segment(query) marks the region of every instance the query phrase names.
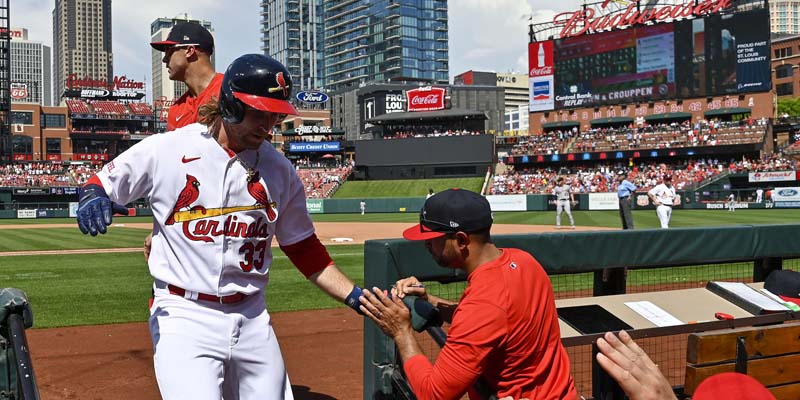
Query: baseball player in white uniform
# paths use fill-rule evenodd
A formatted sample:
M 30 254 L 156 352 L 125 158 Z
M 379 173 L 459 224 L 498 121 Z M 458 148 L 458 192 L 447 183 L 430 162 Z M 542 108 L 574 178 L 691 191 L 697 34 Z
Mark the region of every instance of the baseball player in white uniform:
M 735 197 L 734 193 L 730 193 L 728 197 L 728 211 L 731 212 L 735 212 Z
M 566 213 L 569 219 L 572 230 L 575 229 L 575 225 L 573 217 L 571 213 L 571 204 L 574 204 L 574 195 L 569 185 L 564 183 L 564 177 L 558 177 L 556 181 L 556 185 L 553 190 L 553 193 L 556 197 L 556 206 L 557 210 L 556 223 L 556 229 L 561 229 L 561 216 L 562 212 Z
M 664 175 L 662 183 L 649 190 L 648 195 L 655 206 L 657 206 L 656 211 L 662 228 L 669 228 L 669 224 L 673 205 L 679 204 L 679 198 L 676 194 L 675 188 L 672 185 L 671 175 Z
M 258 53 L 238 57 L 225 72 L 218 102 L 209 102 L 201 111 L 203 124 L 193 124 L 164 135 L 154 135 L 135 145 L 108 164 L 81 189 L 77 223 L 83 233 L 105 233 L 115 203 L 124 204 L 144 196 L 151 201 L 154 218 L 154 232 L 148 265 L 154 280 L 154 297 L 150 310 L 150 331 L 154 346 L 154 367 L 163 399 L 293 399 L 292 390 L 265 302 L 272 256 L 271 247 L 273 237 L 300 272 L 328 294 L 357 309 L 361 292 L 335 265 L 317 236 L 306 208 L 303 185 L 289 161 L 266 141 L 276 123 L 286 115 L 298 113 L 289 102 L 292 83 L 287 69 L 276 60 Z
M 759 188 L 756 191 L 756 203 L 761 203 L 763 200 L 763 189 Z

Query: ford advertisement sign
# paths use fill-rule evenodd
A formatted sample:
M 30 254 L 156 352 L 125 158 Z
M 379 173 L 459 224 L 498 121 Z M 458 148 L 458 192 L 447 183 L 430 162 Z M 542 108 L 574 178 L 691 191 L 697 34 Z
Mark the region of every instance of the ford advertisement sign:
M 329 100 L 329 96 L 327 94 L 317 91 L 301 91 L 296 94 L 296 98 L 300 101 L 305 103 L 314 104 L 320 104 L 325 103 Z

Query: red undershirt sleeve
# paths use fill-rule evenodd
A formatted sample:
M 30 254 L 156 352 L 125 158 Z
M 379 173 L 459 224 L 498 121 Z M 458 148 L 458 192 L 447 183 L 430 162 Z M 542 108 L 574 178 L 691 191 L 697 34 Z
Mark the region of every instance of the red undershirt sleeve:
M 404 362 L 404 369 L 408 380 L 418 399 L 457 399 L 467 392 L 485 369 L 488 356 L 506 334 L 505 316 L 503 311 L 485 303 L 475 303 L 471 304 L 460 304 L 449 333 L 447 342 L 437 358 L 434 366 L 424 355 L 415 355 Z
M 285 246 L 280 246 L 280 248 L 301 273 L 307 278 L 322 270 L 333 263 L 333 262 L 325 247 L 319 240 L 315 233 L 299 242 Z
M 92 177 L 82 186 L 85 186 L 91 184 L 95 184 L 100 186 L 103 187 L 103 185 L 98 176 L 96 175 L 92 175 Z

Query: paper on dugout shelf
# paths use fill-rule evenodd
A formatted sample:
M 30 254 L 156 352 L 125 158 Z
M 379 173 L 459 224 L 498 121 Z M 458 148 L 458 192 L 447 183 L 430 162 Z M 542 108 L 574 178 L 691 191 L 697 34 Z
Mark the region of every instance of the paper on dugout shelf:
M 631 309 L 655 325 L 659 327 L 679 325 L 683 325 L 683 322 L 650 301 L 638 301 L 634 302 L 625 302 L 624 304 Z

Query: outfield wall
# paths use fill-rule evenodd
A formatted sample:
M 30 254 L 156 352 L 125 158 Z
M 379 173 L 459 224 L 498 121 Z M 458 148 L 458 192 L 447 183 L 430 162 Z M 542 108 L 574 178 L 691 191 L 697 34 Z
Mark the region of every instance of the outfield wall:
M 351 214 L 360 213 L 360 201 L 365 201 L 365 213 L 417 213 L 421 208 L 426 198 L 420 197 L 401 198 L 330 199 L 307 199 L 307 208 L 311 214 Z M 68 203 L 32 202 L 0 203 L 0 219 L 31 218 L 57 218 L 74 217 L 77 203 L 73 201 Z M 556 211 L 555 196 L 541 195 L 497 195 L 487 197 L 494 211 L 500 212 L 515 211 Z M 575 194 L 576 204 L 572 206 L 572 210 L 586 211 L 617 210 L 619 204 L 615 193 Z M 750 202 L 736 202 L 737 209 L 800 208 L 800 188 L 784 188 L 782 196 L 776 196 L 780 201 L 767 200 L 760 203 Z M 681 203 L 673 208 L 678 209 L 727 209 L 727 203 L 723 201 L 709 202 L 698 201 L 705 196 L 700 192 L 679 192 Z M 645 192 L 636 192 L 633 209 L 638 210 L 655 210 Z M 138 208 L 130 208 L 130 216 L 150 216 L 153 212 L 148 208 Z

